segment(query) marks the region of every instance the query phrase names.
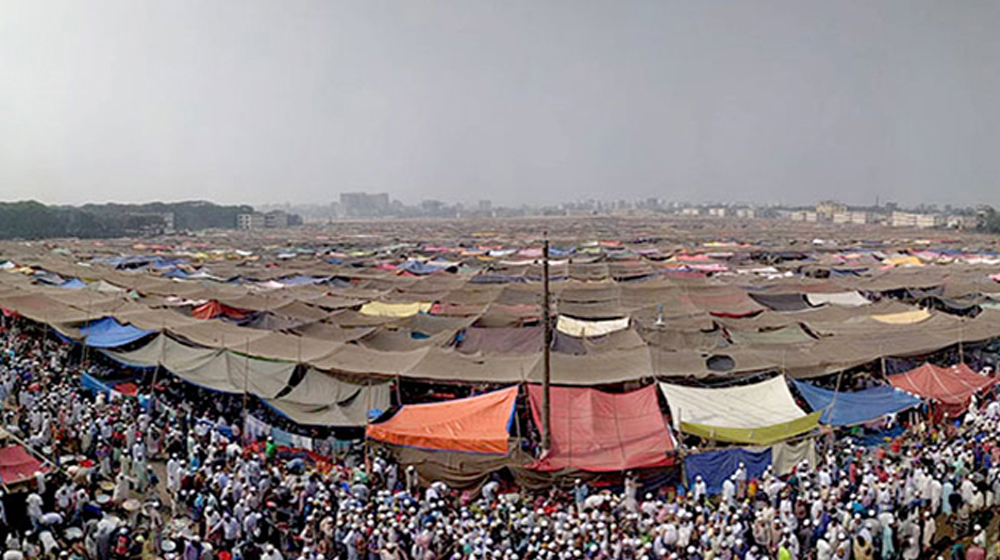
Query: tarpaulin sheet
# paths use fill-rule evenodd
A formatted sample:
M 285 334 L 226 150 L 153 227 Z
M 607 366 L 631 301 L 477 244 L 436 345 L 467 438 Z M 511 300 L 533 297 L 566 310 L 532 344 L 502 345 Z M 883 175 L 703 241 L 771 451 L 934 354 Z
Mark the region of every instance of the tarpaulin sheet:
M 79 328 L 79 331 L 85 345 L 96 348 L 116 348 L 136 341 L 155 332 L 153 331 L 140 329 L 131 325 L 122 325 L 115 318 L 108 317 Z
M 275 399 L 267 400 L 267 404 L 299 424 L 308 425 L 341 426 L 363 426 L 367 424 L 370 411 L 379 416 L 390 407 L 391 383 L 378 383 L 358 384 L 345 381 L 327 373 L 310 368 L 299 383 L 287 393 Z
M 36 472 L 49 470 L 42 467 L 42 462 L 31 456 L 24 448 L 19 445 L 6 446 L 0 449 L 0 481 L 5 485 L 12 485 L 32 478 Z
M 507 453 L 509 430 L 518 391 L 516 385 L 508 388 L 472 397 L 437 403 L 403 406 L 390 420 L 368 426 L 366 433 L 369 438 L 387 443 L 436 450 L 502 454 Z
M 820 423 L 837 427 L 848 426 L 866 423 L 880 418 L 921 404 L 921 399 L 891 386 L 878 386 L 856 392 L 840 392 L 817 387 L 811 384 L 799 381 L 794 381 L 796 388 L 813 410 L 822 412 Z
M 223 316 L 236 320 L 241 320 L 246 317 L 246 313 L 242 310 L 231 307 L 214 300 L 212 300 L 192 309 L 192 316 L 199 319 L 210 319 Z
M 811 305 L 816 306 L 827 304 L 845 307 L 858 307 L 868 305 L 872 302 L 856 291 L 847 291 L 849 292 L 827 293 L 812 293 L 806 294 L 806 298 Z
M 742 462 L 747 469 L 747 481 L 760 477 L 771 463 L 772 459 L 771 449 L 757 450 L 751 450 L 739 448 L 730 448 L 702 453 L 687 455 L 684 460 L 685 471 L 689 488 L 695 484 L 698 476 L 701 476 L 707 487 L 709 493 L 716 494 L 720 492 L 723 482 L 735 473 Z
M 811 431 L 818 426 L 820 413 L 816 412 L 784 423 L 754 428 L 723 427 L 681 422 L 681 431 L 713 441 L 735 443 L 761 445 L 768 445 L 788 439 Z
M 683 386 L 663 383 L 659 384 L 670 407 L 675 428 L 680 428 L 682 420 L 688 423 L 720 427 L 743 428 L 760 428 L 802 418 L 805 414 L 797 405 L 789 390 L 784 376 L 778 376 L 769 380 L 753 384 L 729 387 L 708 388 Z
M 658 404 L 655 386 L 651 385 L 632 392 L 613 394 L 587 388 L 555 387 L 550 388 L 551 408 L 551 449 L 532 468 L 544 471 L 575 469 L 594 472 L 619 471 L 638 468 L 670 466 L 674 460 L 667 455 L 674 451 L 674 442 L 666 426 Z M 543 394 L 541 385 L 529 385 L 528 390 L 533 417 L 537 426 L 542 426 L 541 413 Z
M 888 376 L 888 381 L 895 387 L 921 397 L 936 400 L 944 406 L 946 412 L 955 415 L 965 411 L 969 404 L 971 396 L 978 391 L 996 383 L 996 378 L 976 374 L 965 363 L 946 368 L 927 363 L 904 373 Z
M 360 309 L 360 313 L 363 315 L 379 317 L 391 317 L 400 318 L 413 316 L 423 312 L 428 312 L 432 306 L 432 302 L 397 303 L 373 301 L 365 304 Z
M 750 292 L 749 297 L 758 303 L 774 311 L 783 312 L 792 312 L 806 310 L 812 307 L 804 295 L 800 293 L 778 294 L 754 293 Z
M 813 437 L 793 443 L 785 442 L 774 443 L 771 448 L 773 471 L 779 476 L 786 476 L 805 462 L 810 470 L 814 469 L 819 465 Z
M 589 337 L 605 335 L 628 328 L 631 320 L 627 317 L 617 319 L 601 320 L 588 320 L 578 319 L 564 315 L 560 315 L 557 320 L 556 329 L 560 332 L 573 336 L 580 337 Z
M 918 323 L 931 318 L 931 313 L 924 309 L 919 309 L 912 311 L 880 315 L 871 315 L 871 319 L 883 323 L 893 325 L 906 325 Z

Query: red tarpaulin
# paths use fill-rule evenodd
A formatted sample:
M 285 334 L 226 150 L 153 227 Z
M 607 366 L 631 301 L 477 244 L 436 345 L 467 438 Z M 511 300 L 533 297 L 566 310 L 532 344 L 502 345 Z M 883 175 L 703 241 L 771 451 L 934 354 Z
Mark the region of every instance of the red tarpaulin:
M 551 450 L 531 467 L 545 472 L 569 468 L 595 472 L 621 471 L 630 469 L 667 466 L 673 464 L 673 458 L 667 456 L 674 451 L 674 441 L 666 426 L 658 404 L 656 387 L 652 385 L 629 393 L 613 394 L 587 388 L 551 387 Z M 532 384 L 529 388 L 531 408 L 536 425 L 541 426 L 542 388 Z
M 192 316 L 199 319 L 211 319 L 221 316 L 225 316 L 231 319 L 238 320 L 243 320 L 246 316 L 246 312 L 226 305 L 214 300 L 212 300 L 196 307 L 192 311 Z
M 36 459 L 26 452 L 24 448 L 19 445 L 11 446 L 0 448 L 0 482 L 6 485 L 16 484 L 32 478 L 36 472 L 48 470 L 41 467 L 41 461 Z
M 387 421 L 369 426 L 366 433 L 369 438 L 388 443 L 437 450 L 507 454 L 509 431 L 518 390 L 515 386 L 473 397 L 431 404 L 406 405 Z
M 965 411 L 969 404 L 971 396 L 976 392 L 993 384 L 997 379 L 977 374 L 964 363 L 946 368 L 926 363 L 905 373 L 888 376 L 888 381 L 895 387 L 924 398 L 933 399 L 941 403 L 942 411 L 953 417 Z

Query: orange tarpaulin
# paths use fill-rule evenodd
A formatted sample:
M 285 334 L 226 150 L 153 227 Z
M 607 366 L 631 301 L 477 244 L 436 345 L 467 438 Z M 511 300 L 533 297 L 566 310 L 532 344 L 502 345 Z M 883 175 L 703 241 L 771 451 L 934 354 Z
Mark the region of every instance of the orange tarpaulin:
M 212 300 L 192 309 L 191 313 L 193 317 L 206 320 L 221 316 L 225 316 L 231 319 L 240 320 L 246 318 L 246 313 L 242 310 L 231 307 L 214 300 Z
M 976 374 L 965 363 L 946 368 L 927 363 L 905 373 L 888 376 L 888 381 L 895 387 L 924 398 L 934 399 L 940 402 L 944 411 L 953 416 L 964 412 L 968 406 L 972 395 L 978 391 L 993 384 L 997 378 Z
M 517 386 L 473 397 L 438 403 L 405 406 L 396 414 L 385 422 L 368 426 L 366 433 L 369 438 L 387 443 L 439 450 L 505 454 L 507 450 L 510 424 L 517 395 Z

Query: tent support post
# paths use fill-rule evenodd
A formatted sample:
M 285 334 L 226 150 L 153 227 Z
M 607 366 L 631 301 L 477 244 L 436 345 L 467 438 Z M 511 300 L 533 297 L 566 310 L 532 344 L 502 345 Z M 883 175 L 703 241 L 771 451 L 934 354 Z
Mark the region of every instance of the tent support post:
M 543 373 L 542 386 L 543 392 L 542 415 L 542 449 L 548 451 L 551 446 L 551 412 L 550 391 L 551 369 L 551 348 L 553 335 L 551 322 L 550 293 L 549 250 L 548 230 L 544 231 L 543 257 L 543 330 L 544 334 L 543 357 Z

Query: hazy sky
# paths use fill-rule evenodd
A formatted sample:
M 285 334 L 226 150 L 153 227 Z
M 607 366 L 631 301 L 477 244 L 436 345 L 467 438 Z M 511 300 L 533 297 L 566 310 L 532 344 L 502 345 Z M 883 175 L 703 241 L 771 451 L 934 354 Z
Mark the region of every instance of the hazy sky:
M 0 200 L 31 198 L 54 203 L 205 199 L 221 202 L 329 202 L 344 190 L 386 191 L 410 203 L 423 198 L 510 203 L 655 196 L 673 200 L 807 203 L 827 196 L 855 203 L 881 201 L 1000 204 L 1000 3 L 995 0 L 805 0 L 567 1 L 295 0 L 0 0 Z

